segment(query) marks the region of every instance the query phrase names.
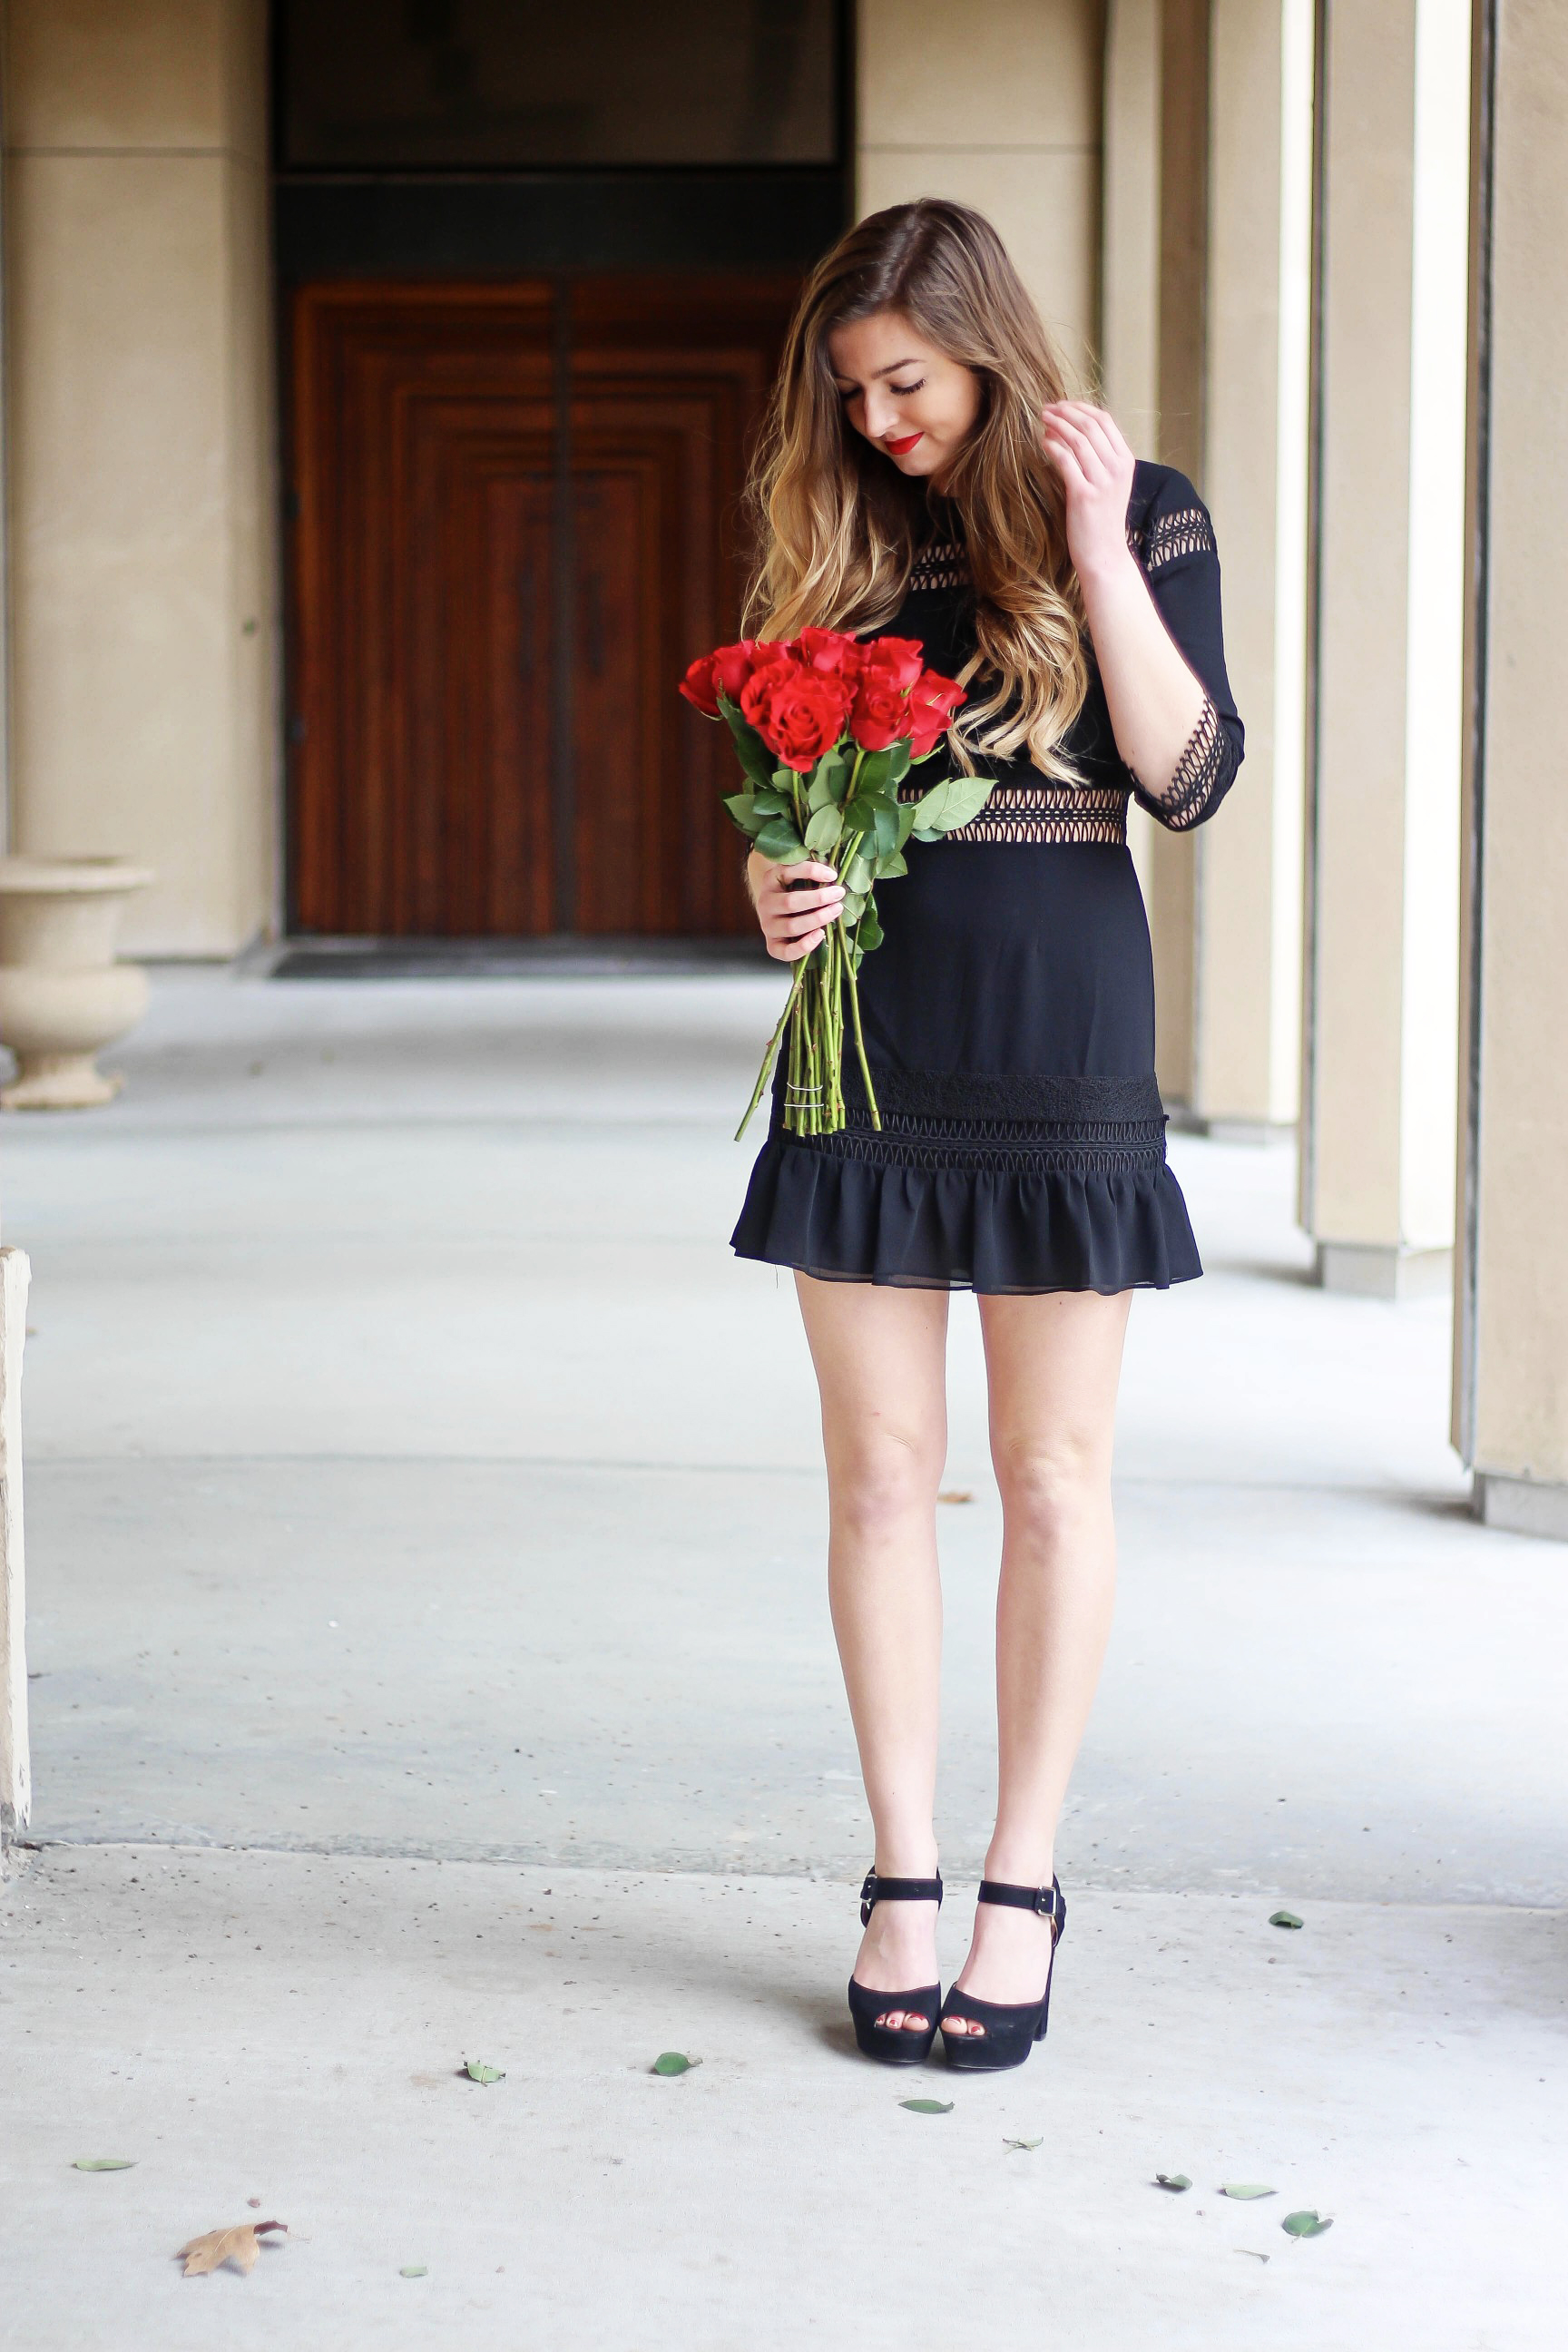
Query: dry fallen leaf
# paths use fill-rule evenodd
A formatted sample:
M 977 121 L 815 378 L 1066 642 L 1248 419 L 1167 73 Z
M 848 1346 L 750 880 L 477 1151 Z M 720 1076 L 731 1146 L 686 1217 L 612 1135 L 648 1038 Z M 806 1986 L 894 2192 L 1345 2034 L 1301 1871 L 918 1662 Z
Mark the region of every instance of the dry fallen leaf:
M 227 2261 L 243 2273 L 249 2273 L 258 2258 L 260 2234 L 274 2231 L 287 2233 L 288 2224 L 275 2220 L 247 2223 L 202 2233 L 178 2251 L 184 2263 L 184 2276 L 207 2275 Z

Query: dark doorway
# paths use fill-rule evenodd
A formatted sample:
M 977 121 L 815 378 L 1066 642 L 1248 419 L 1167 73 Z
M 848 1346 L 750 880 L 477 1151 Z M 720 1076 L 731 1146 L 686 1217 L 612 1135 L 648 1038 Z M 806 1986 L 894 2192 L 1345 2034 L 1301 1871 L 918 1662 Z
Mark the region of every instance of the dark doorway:
M 289 915 L 296 934 L 393 939 L 725 938 L 749 930 L 737 842 L 722 809 L 724 744 L 674 693 L 687 660 L 737 633 L 743 556 L 740 503 L 747 459 L 802 272 L 846 217 L 847 10 L 833 0 L 686 0 L 652 14 L 626 0 L 583 0 L 566 16 L 517 0 L 294 1 L 275 12 L 275 239 L 283 311 L 289 545 Z

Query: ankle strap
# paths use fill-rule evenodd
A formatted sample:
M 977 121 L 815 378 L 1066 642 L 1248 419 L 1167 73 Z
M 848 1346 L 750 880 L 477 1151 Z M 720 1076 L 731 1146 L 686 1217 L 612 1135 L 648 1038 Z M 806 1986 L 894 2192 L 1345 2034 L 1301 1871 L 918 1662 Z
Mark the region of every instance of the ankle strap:
M 1028 1887 L 983 1879 L 978 1891 L 978 1902 L 1028 1910 L 1049 1919 L 1058 1933 L 1065 1920 L 1066 1905 L 1058 1882 L 1054 1877 L 1049 1887 Z
M 940 1909 L 943 1891 L 940 1872 L 931 1879 L 920 1879 L 879 1876 L 873 1869 L 867 1873 L 861 1891 L 861 1925 L 868 1925 L 872 1909 L 879 1901 L 910 1901 L 935 1900 Z

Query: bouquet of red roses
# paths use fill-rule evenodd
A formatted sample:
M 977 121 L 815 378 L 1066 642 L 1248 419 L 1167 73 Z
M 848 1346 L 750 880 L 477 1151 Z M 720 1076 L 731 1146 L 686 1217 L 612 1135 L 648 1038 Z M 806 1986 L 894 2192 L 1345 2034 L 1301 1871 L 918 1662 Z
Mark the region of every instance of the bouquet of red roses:
M 931 755 L 966 697 L 958 684 L 926 667 L 919 641 L 883 637 L 863 643 L 843 633 L 810 627 L 787 643 L 745 640 L 692 662 L 679 690 L 700 712 L 728 722 L 747 785 L 725 802 L 728 811 L 763 856 L 783 865 L 816 857 L 834 864 L 845 887 L 843 911 L 811 954 L 796 962 L 788 999 L 769 1044 L 737 1140 L 755 1108 L 787 1031 L 784 1126 L 801 1135 L 834 1132 L 845 1125 L 842 1072 L 846 993 L 858 1063 L 874 1126 L 881 1126 L 861 1033 L 857 975 L 862 958 L 882 941 L 873 887 L 908 871 L 902 853 L 909 838 L 930 841 L 973 818 L 990 795 L 990 779 L 959 776 L 946 779 L 915 800 L 900 800 L 900 786 L 913 765 Z

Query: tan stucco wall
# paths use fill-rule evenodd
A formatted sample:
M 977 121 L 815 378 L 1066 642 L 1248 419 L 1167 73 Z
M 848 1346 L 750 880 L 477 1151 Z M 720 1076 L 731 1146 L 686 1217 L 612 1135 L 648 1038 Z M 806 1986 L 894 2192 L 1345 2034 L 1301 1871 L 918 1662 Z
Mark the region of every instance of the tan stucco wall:
M 132 907 L 125 943 L 133 952 L 230 953 L 268 919 L 273 903 L 276 591 L 265 171 L 265 11 L 259 0 L 9 0 L 6 187 L 14 842 L 29 852 L 130 854 L 156 869 L 157 886 Z
M 1568 215 L 1568 15 L 1557 0 L 1500 0 L 1498 66 L 1491 335 L 1488 667 L 1481 826 L 1477 1237 L 1473 1359 L 1462 1369 L 1473 1389 L 1473 1463 L 1483 1472 L 1544 1482 L 1568 1483 L 1568 746 L 1560 715 L 1568 598 L 1563 583 L 1562 501 L 1551 485 L 1568 440 L 1568 258 L 1561 226 Z
M 972 205 L 993 219 L 1071 363 L 1083 370 L 1097 340 L 1101 10 L 1096 0 L 986 0 L 986 5 L 953 8 L 946 0 L 861 0 L 858 15 L 857 210 L 861 215 L 923 195 L 947 196 Z

